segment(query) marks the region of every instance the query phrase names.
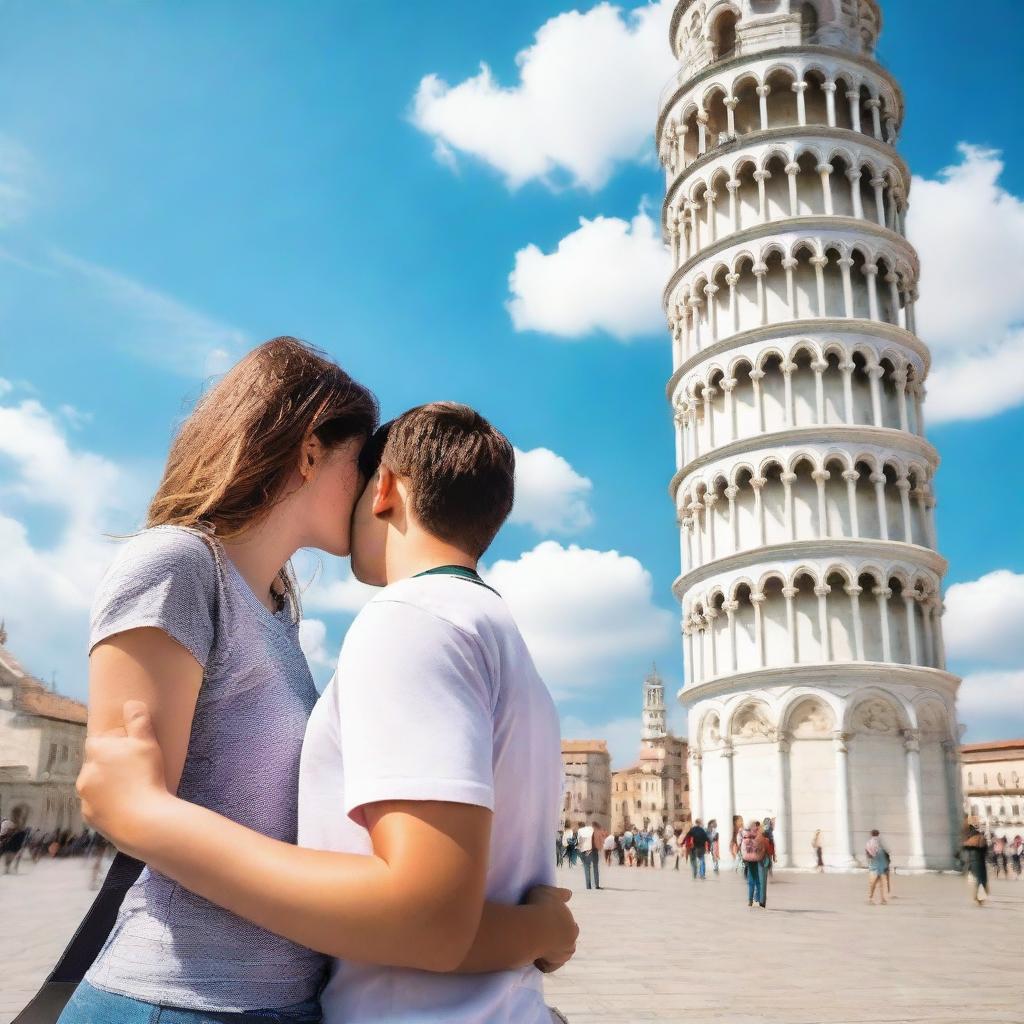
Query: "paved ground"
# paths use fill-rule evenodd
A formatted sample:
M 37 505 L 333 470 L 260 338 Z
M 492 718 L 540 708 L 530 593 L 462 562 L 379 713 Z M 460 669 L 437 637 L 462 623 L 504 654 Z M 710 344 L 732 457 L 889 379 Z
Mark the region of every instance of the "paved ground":
M 548 981 L 549 1001 L 563 1009 L 574 1024 L 632 1024 L 638 1022 L 826 1024 L 943 1024 L 983 1021 L 987 1024 L 1024 1024 L 1024 883 L 996 882 L 989 906 L 980 911 L 968 903 L 964 882 L 956 876 L 898 877 L 894 901 L 887 907 L 867 907 L 862 876 L 781 875 L 770 887 L 768 911 L 748 910 L 740 878 L 730 875 L 694 883 L 685 872 L 616 868 L 606 871 L 604 891 L 577 891 L 573 903 L 583 932 L 577 958 Z M 88 866 L 78 861 L 43 861 L 14 878 L 0 875 L 0 1024 L 8 1024 L 47 971 L 91 900 Z M 562 884 L 583 888 L 579 867 L 561 872 Z

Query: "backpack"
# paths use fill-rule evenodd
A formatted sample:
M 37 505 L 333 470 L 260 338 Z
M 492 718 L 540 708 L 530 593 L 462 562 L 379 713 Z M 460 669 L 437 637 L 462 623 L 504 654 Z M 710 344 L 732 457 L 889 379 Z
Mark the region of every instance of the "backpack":
M 757 835 L 751 831 L 745 831 L 741 836 L 741 845 L 742 859 L 747 862 L 759 862 L 762 858 L 758 852 Z

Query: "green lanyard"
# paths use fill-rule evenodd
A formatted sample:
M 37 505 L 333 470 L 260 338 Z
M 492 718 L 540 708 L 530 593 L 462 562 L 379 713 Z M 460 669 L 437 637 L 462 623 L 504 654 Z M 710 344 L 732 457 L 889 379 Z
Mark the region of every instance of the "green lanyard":
M 499 592 L 484 582 L 476 571 L 467 567 L 456 565 L 443 565 L 415 574 L 414 578 L 436 575 L 449 575 L 469 581 L 490 590 L 500 597 Z

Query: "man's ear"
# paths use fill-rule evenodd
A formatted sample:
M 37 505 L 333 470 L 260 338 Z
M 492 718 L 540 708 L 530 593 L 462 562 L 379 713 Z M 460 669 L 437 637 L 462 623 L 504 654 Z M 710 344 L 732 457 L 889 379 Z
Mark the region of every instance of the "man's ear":
M 312 481 L 320 467 L 323 458 L 325 454 L 325 447 L 318 437 L 311 432 L 303 442 L 300 451 L 298 469 L 305 482 Z
M 375 517 L 383 516 L 393 510 L 399 496 L 396 485 L 396 478 L 393 472 L 382 464 L 378 469 L 375 479 L 370 484 L 373 488 L 372 512 Z

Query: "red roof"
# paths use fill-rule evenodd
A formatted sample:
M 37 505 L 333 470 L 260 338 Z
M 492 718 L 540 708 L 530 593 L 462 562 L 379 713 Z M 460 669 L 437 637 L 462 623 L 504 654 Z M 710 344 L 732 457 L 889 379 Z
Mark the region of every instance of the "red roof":
M 14 692 L 14 708 L 21 713 L 84 725 L 87 720 L 87 706 L 79 701 L 55 693 L 39 680 L 28 675 L 14 656 L 4 647 L 0 646 L 0 681 L 12 687 Z

